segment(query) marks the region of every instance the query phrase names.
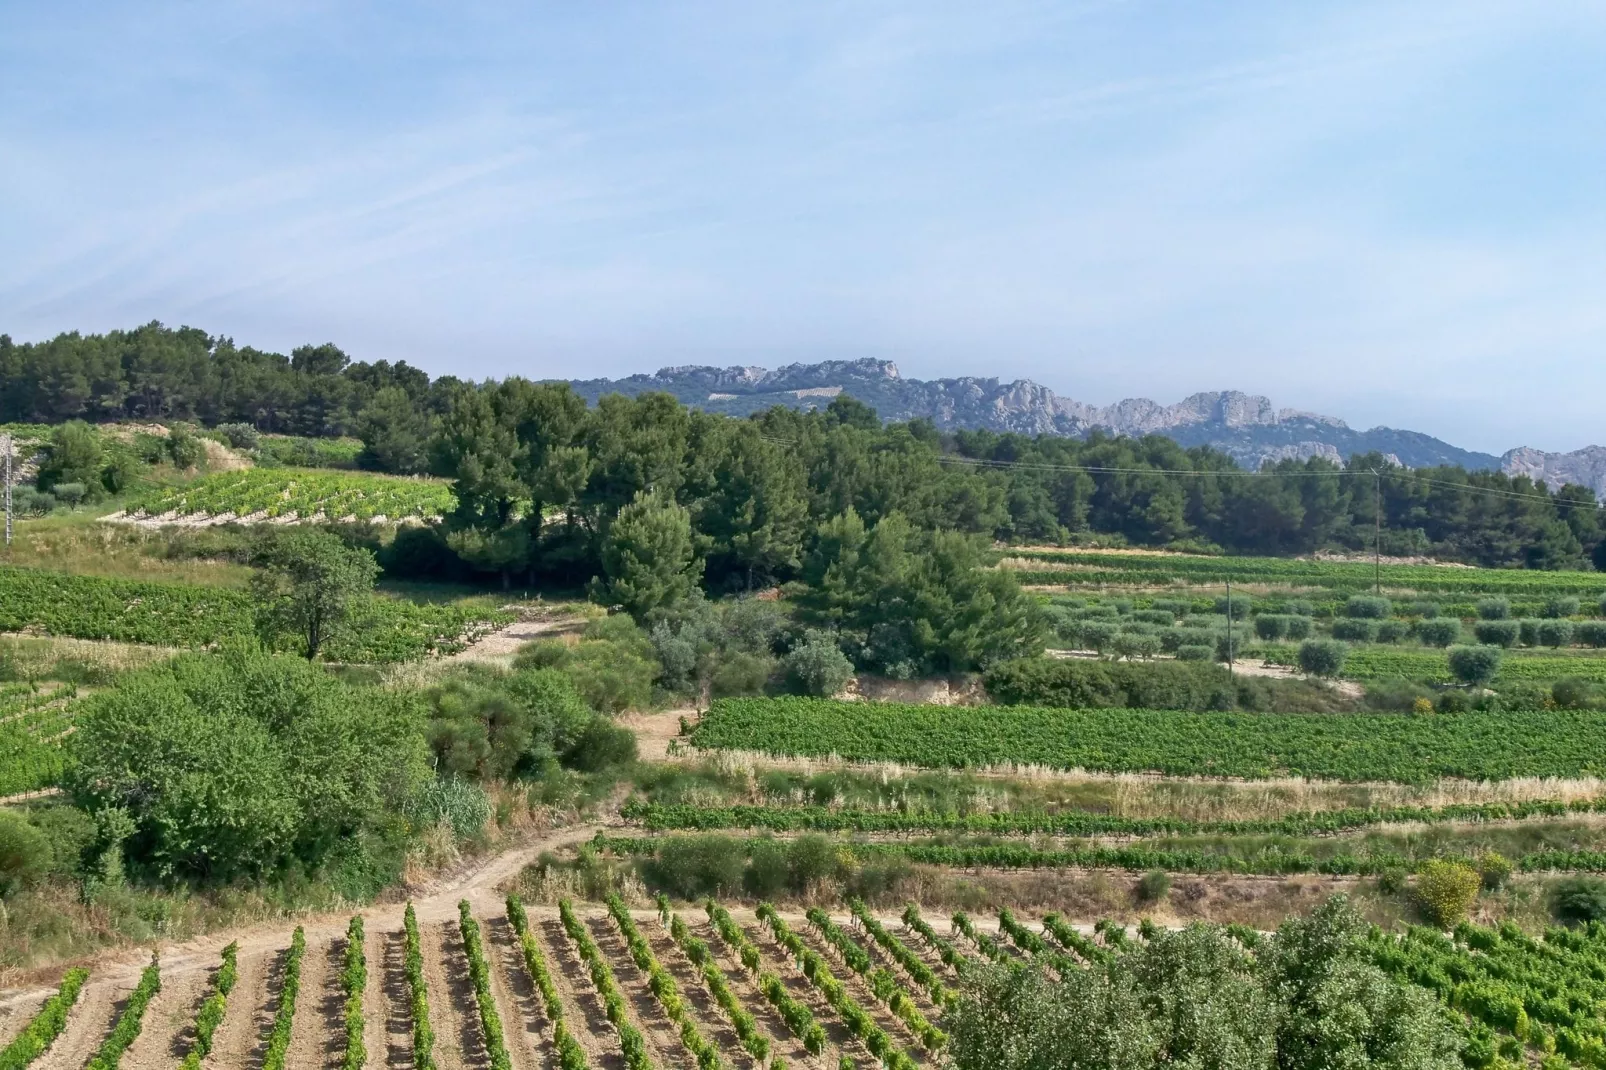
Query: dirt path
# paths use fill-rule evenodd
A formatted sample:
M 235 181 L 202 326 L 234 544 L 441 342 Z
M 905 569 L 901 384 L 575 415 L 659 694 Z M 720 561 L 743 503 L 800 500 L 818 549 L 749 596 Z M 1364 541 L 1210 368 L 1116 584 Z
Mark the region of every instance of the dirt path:
M 712 923 L 703 915 L 699 918 L 688 912 L 682 915 L 692 933 L 708 944 L 731 990 L 771 1040 L 772 1058 L 778 1055 L 789 1065 L 807 1065 L 814 1060 L 800 1040 L 794 1036 L 777 1010 L 764 995 L 757 982 L 719 936 Z
M 656 1063 L 667 1070 L 678 1068 L 692 1069 L 695 1064 L 671 1023 L 648 988 L 645 974 L 635 964 L 622 937 L 612 919 L 606 915 L 595 914 L 581 917 L 613 972 L 621 992 L 634 1018 L 634 1023 L 644 1036 Z
M 568 614 L 555 614 L 535 619 L 518 620 L 480 638 L 461 651 L 444 659 L 450 661 L 495 661 L 509 659 L 526 643 L 543 638 L 552 638 L 580 630 L 586 623 L 584 618 Z
M 376 1023 L 381 1032 L 380 1039 L 369 1043 L 370 1062 L 412 1070 L 413 1066 L 411 998 L 404 965 L 404 934 L 398 932 L 368 934 L 368 941 L 375 946 L 378 953 L 370 958 L 370 992 L 378 985 L 379 995 L 368 1012 L 371 1025 Z
M 465 956 L 455 922 L 435 921 L 421 927 L 421 948 L 429 997 L 431 1021 L 435 1032 L 435 1059 L 442 1070 L 465 1068 L 480 1070 L 489 1066 Z
M 161 991 L 151 1000 L 144 1016 L 141 1032 L 125 1052 L 121 1064 L 127 1070 L 169 1070 L 188 1052 L 193 1041 L 193 1024 L 195 1013 L 211 984 L 212 974 L 199 971 L 190 971 L 170 980 L 164 975 Z
M 297 1070 L 315 1070 L 331 1066 L 331 1055 L 336 1061 L 343 1050 L 343 993 L 338 982 L 345 940 L 316 940 L 308 939 L 302 959 L 301 974 L 286 1063 Z
M 0 1007 L 0 1049 L 10 1043 L 27 1025 L 38 1012 L 49 997 L 45 992 L 35 992 Z
M 540 942 L 565 1010 L 567 1025 L 583 1049 L 591 1066 L 610 1070 L 623 1070 L 624 1061 L 617 1033 L 607 1019 L 602 1003 L 575 948 L 555 915 L 538 919 L 532 916 L 531 925 Z
M 364 1044 L 367 1054 L 367 1063 L 371 1068 L 399 1065 L 390 1053 L 390 1028 L 395 1014 L 389 999 L 387 966 L 393 934 L 375 932 L 365 934 L 364 952 L 367 981 L 364 991 Z M 407 1064 L 410 1068 L 410 1018 L 403 1016 Z M 404 999 L 403 1010 L 408 1010 Z
M 481 924 L 496 1002 L 503 1021 L 505 1041 L 514 1070 L 536 1070 L 556 1063 L 556 1056 L 551 1039 L 551 1024 L 546 1018 L 538 992 L 525 964 L 512 927 L 505 917 L 483 920 Z

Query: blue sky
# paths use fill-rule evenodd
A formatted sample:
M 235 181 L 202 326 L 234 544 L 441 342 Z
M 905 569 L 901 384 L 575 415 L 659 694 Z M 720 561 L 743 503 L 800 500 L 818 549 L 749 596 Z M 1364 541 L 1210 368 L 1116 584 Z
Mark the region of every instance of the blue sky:
M 1425 430 L 1472 449 L 1574 449 L 1606 436 L 1606 2 L 1114 2 L 514 3 L 96 2 L 9 0 L 0 5 L 0 329 L 22 340 L 162 319 L 271 349 L 332 340 L 360 359 L 405 359 L 435 373 L 593 378 L 683 363 L 764 364 L 869 356 L 897 360 L 905 375 L 1029 377 L 1089 403 L 1237 387 L 1350 421 Z

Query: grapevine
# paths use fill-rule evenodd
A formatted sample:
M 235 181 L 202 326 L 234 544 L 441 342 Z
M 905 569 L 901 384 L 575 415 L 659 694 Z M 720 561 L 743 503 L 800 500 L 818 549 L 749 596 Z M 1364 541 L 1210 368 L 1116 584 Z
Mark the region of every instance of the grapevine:
M 48 1049 L 64 1028 L 69 1012 L 76 1003 L 89 973 L 87 969 L 75 968 L 68 971 L 57 991 L 49 998 L 16 1038 L 0 1052 L 0 1070 L 23 1070 Z

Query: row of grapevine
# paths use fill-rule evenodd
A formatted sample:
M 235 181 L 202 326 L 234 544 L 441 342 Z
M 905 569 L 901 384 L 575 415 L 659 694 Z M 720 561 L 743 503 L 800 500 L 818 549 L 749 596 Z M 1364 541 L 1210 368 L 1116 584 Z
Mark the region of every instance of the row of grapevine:
M 1346 781 L 1425 782 L 1444 777 L 1491 780 L 1533 776 L 1572 777 L 1606 772 L 1606 712 L 1590 710 L 1468 712 L 1451 718 L 1368 712 L 1309 714 L 1100 709 L 873 704 L 791 697 L 717 699 L 691 734 L 694 746 L 706 749 L 734 749 L 800 757 L 831 757 L 945 768 L 1030 765 L 1109 772 L 1158 772 L 1175 776 L 1235 776 L 1253 780 L 1288 773 Z
M 956 912 L 952 917 L 953 928 L 975 944 L 986 958 L 994 962 L 1011 962 L 1010 956 L 996 940 L 976 927 L 970 917 L 965 912 Z
M 544 955 L 541 951 L 530 928 L 527 914 L 518 895 L 509 895 L 506 901 L 507 915 L 521 949 L 526 966 L 541 996 L 545 1013 L 553 1028 L 553 1041 L 559 1057 L 559 1070 L 590 1070 L 583 1050 L 566 1027 L 562 1002 Z
M 869 953 L 836 924 L 822 909 L 810 908 L 805 915 L 809 923 L 841 956 L 845 964 L 863 978 L 877 999 L 888 1007 L 919 1039 L 923 1047 L 935 1051 L 946 1044 L 947 1036 L 928 1021 L 890 971 L 874 965 Z
M 1091 964 L 1098 964 L 1107 961 L 1109 957 L 1108 951 L 1080 933 L 1067 923 L 1056 913 L 1052 913 L 1042 918 L 1045 932 L 1064 948 L 1075 953 L 1083 960 Z
M 220 965 L 207 995 L 196 1014 L 194 1044 L 182 1062 L 182 1070 L 199 1070 L 202 1061 L 211 1051 L 213 1037 L 224 1016 L 228 996 L 238 980 L 237 960 L 238 942 L 232 942 L 222 950 Z
M 651 831 L 752 829 L 781 832 L 804 831 L 880 833 L 954 832 L 994 836 L 1048 835 L 1070 837 L 1111 836 L 1126 837 L 1224 835 L 1312 836 L 1359 830 L 1389 824 L 1442 824 L 1499 821 L 1606 813 L 1606 796 L 1563 800 L 1545 799 L 1511 802 L 1359 808 L 1294 812 L 1275 819 L 1201 820 L 1173 817 L 1129 817 L 1080 809 L 972 812 L 784 805 L 779 804 L 715 806 L 652 803 L 636 798 L 623 807 L 622 816 Z
M 789 1031 L 802 1042 L 809 1053 L 818 1056 L 823 1053 L 826 1042 L 825 1033 L 807 1006 L 792 998 L 779 978 L 761 967 L 761 954 L 726 910 L 710 898 L 705 904 L 705 909 L 721 940 L 735 953 L 745 969 L 756 978 L 760 990 L 781 1016 Z
M 871 938 L 891 956 L 917 984 L 926 989 L 935 1003 L 946 1010 L 955 1002 L 955 995 L 923 960 L 881 925 L 861 900 L 853 899 L 849 905 L 854 919 L 870 934 Z
M 161 987 L 159 962 L 154 954 L 151 964 L 143 970 L 135 988 L 128 998 L 112 1030 L 86 1065 L 85 1070 L 117 1070 L 124 1052 L 140 1034 L 146 1009 Z
M 511 1070 L 511 1060 L 506 1049 L 504 1033 L 491 985 L 489 964 L 486 959 L 479 924 L 472 916 L 469 902 L 465 899 L 459 902 L 459 924 L 487 1052 L 492 1070 Z
M 392 522 L 406 518 L 428 519 L 442 516 L 455 507 L 455 499 L 447 482 L 365 473 L 273 468 L 212 473 L 181 487 L 159 489 L 130 504 L 125 513 L 130 516 L 215 517 L 219 516 L 342 520 L 349 517 L 363 522 L 381 517 Z
M 591 936 L 574 911 L 571 902 L 565 899 L 559 905 L 561 924 L 575 946 L 589 973 L 594 986 L 602 999 L 606 1016 L 618 1034 L 627 1070 L 655 1070 L 647 1054 L 645 1039 L 629 1021 L 624 998 L 604 957 Z
M 705 985 L 728 1018 L 745 1050 L 761 1065 L 770 1053 L 770 1039 L 758 1028 L 756 1020 L 730 988 L 723 973 L 705 942 L 693 935 L 682 919 L 671 910 L 666 896 L 660 894 L 657 898 L 660 916 L 675 943 L 698 970 Z M 784 1070 L 785 1061 L 777 1057 L 771 1065 L 771 1070 Z
M 413 1039 L 413 1067 L 417 1070 L 436 1070 L 433 1052 L 434 1036 L 430 1022 L 427 986 L 424 975 L 420 933 L 413 904 L 409 901 L 404 912 L 404 968 L 407 978 L 411 1011 Z
M 354 916 L 349 923 L 340 979 L 344 994 L 344 1026 L 346 1038 L 341 1070 L 362 1070 L 367 1054 L 364 1039 L 364 995 L 367 979 L 364 927 L 361 916 Z
M 722 1070 L 723 1064 L 716 1046 L 709 1042 L 698 1028 L 684 1001 L 672 976 L 661 965 L 637 927 L 626 905 L 618 895 L 611 895 L 607 902 L 609 913 L 620 931 L 634 962 L 647 976 L 649 989 L 665 1013 L 676 1025 L 683 1042 L 701 1070 Z
M 847 992 L 846 987 L 832 973 L 824 958 L 807 946 L 788 926 L 771 904 L 763 902 L 758 909 L 758 917 L 769 926 L 773 936 L 798 962 L 804 975 L 826 999 L 852 1034 L 863 1042 L 872 1055 L 881 1060 L 887 1070 L 914 1070 L 917 1064 L 870 1016 Z
M 294 931 L 285 964 L 282 985 L 266 1052 L 263 1063 L 263 1070 L 284 1070 L 285 1060 L 290 1042 L 300 982 L 301 965 L 305 949 L 305 937 L 303 928 L 298 926 Z
M 999 931 L 1007 936 L 1015 946 L 1036 960 L 1048 965 L 1061 975 L 1081 968 L 1081 964 L 1067 955 L 1055 950 L 1036 933 L 1022 925 L 1006 907 L 999 911 Z
M 942 962 L 955 972 L 962 979 L 971 967 L 971 961 L 955 947 L 952 942 L 940 936 L 932 926 L 924 920 L 915 904 L 911 903 L 907 905 L 902 917 L 905 926 L 919 935 L 924 942 L 936 952 Z
M 203 648 L 254 630 L 253 605 L 248 591 L 204 585 L 125 580 L 0 565 L 0 631 L 38 630 L 51 635 L 185 648 Z M 513 620 L 510 613 L 474 605 L 422 604 L 375 595 L 358 600 L 351 605 L 351 628 L 330 643 L 325 656 L 336 661 L 375 663 L 401 661 L 460 650 L 478 634 Z
M 67 972 L 60 986 L 16 1037 L 0 1053 L 0 1070 L 23 1070 L 48 1049 L 60 1034 L 65 1026 L 69 1012 L 76 1003 L 89 974 L 86 968 L 74 968 Z

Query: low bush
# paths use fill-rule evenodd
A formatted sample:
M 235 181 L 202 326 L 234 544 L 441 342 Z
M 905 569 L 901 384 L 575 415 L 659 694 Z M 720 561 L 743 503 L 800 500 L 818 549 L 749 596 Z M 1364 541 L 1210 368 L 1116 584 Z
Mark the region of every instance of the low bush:
M 841 691 L 853 675 L 854 665 L 826 633 L 811 633 L 804 641 L 793 648 L 782 661 L 791 688 L 800 693 L 817 697 L 830 697 Z
M 1540 615 L 1545 618 L 1559 618 L 1570 617 L 1578 613 L 1580 604 L 1579 598 L 1572 596 L 1553 596 L 1546 599 L 1540 606 Z
M 1430 646 L 1449 646 L 1461 637 L 1461 622 L 1450 617 L 1439 617 L 1439 619 L 1426 619 L 1416 623 L 1416 637 Z
M 1526 646 L 1532 647 L 1540 645 L 1539 629 L 1542 622 L 1537 618 L 1524 618 L 1519 621 L 1519 642 Z
M 1427 601 L 1421 601 L 1401 607 L 1403 613 L 1408 616 L 1413 616 L 1425 621 L 1437 618 L 1441 612 L 1438 603 Z
M 1338 640 L 1358 642 L 1369 642 L 1376 639 L 1378 627 L 1378 621 L 1371 619 L 1354 619 L 1342 618 L 1334 621 L 1332 627 L 1332 637 Z
M 1490 645 L 1474 646 L 1458 646 L 1450 648 L 1448 655 L 1448 665 L 1452 674 L 1462 683 L 1471 686 L 1487 685 L 1498 674 L 1502 660 L 1501 647 Z
M 1557 648 L 1571 645 L 1573 638 L 1573 625 L 1570 620 L 1559 618 L 1541 620 L 1538 630 L 1538 640 L 1540 645 Z
M 1559 881 L 1552 891 L 1552 908 L 1557 918 L 1565 922 L 1580 925 L 1595 922 L 1606 922 L 1606 879 L 1595 876 L 1576 876 Z
M 1313 630 L 1313 622 L 1311 616 L 1307 614 L 1291 614 L 1286 617 L 1286 638 L 1293 640 L 1303 640 L 1311 637 Z
M 1480 855 L 1477 861 L 1477 867 L 1483 888 L 1492 891 L 1500 889 L 1509 880 L 1514 868 L 1512 862 L 1501 854 L 1492 850 L 1487 850 Z
M 1230 616 L 1233 621 L 1247 620 L 1250 615 L 1252 607 L 1252 599 L 1246 595 L 1233 595 L 1230 600 L 1230 615 L 1229 611 L 1229 599 L 1225 596 L 1216 598 L 1214 611 L 1217 615 Z
M 1216 651 L 1213 645 L 1183 644 L 1177 647 L 1175 653 L 1178 660 L 1186 662 L 1213 662 Z
M 1130 620 L 1164 627 L 1168 627 L 1175 623 L 1176 613 L 1155 609 L 1137 610 L 1130 614 Z
M 1389 619 L 1378 622 L 1375 640 L 1381 643 L 1399 643 L 1409 632 L 1409 626 L 1405 621 Z
M 1258 638 L 1270 641 L 1283 639 L 1287 636 L 1289 616 L 1280 614 L 1262 614 L 1254 618 L 1254 630 Z
M 1467 918 L 1482 886 L 1482 880 L 1478 871 L 1465 863 L 1435 859 L 1424 864 L 1418 874 L 1416 892 L 1424 913 L 1442 929 L 1452 929 Z
M 1158 662 L 1140 665 L 1072 659 L 1028 658 L 1004 662 L 988 670 L 983 679 L 988 692 L 996 701 L 1011 705 L 1056 706 L 1076 708 L 1108 708 L 1117 707 L 1202 710 L 1221 707 L 1223 695 L 1231 693 L 1232 681 L 1224 669 L 1211 665 Z M 1206 658 L 1184 657 L 1181 652 L 1189 647 L 1179 647 L 1179 661 L 1204 661 L 1215 651 L 1205 646 Z
M 1519 621 L 1507 619 L 1496 619 L 1494 620 L 1481 620 L 1474 627 L 1474 633 L 1479 644 L 1504 648 L 1513 646 L 1520 637 L 1521 627 Z
M 1311 639 L 1300 644 L 1298 655 L 1301 670 L 1312 675 L 1324 677 L 1335 677 L 1341 673 L 1347 656 L 1347 648 L 1343 643 L 1333 640 L 1323 640 Z
M 1392 612 L 1392 604 L 1388 598 L 1375 596 L 1351 595 L 1345 603 L 1345 613 L 1347 617 L 1355 619 L 1381 620 L 1389 617 Z
M 1579 622 L 1575 625 L 1574 632 L 1575 639 L 1579 644 L 1594 648 L 1606 647 L 1606 621 L 1598 620 L 1588 620 Z
M 1148 872 L 1139 880 L 1137 889 L 1140 900 L 1146 903 L 1157 903 L 1168 895 L 1171 885 L 1170 877 L 1164 870 L 1156 869 Z
M 1511 616 L 1511 609 L 1509 600 L 1503 597 L 1486 597 L 1478 600 L 1476 604 L 1476 612 L 1479 619 L 1486 621 L 1506 620 Z

